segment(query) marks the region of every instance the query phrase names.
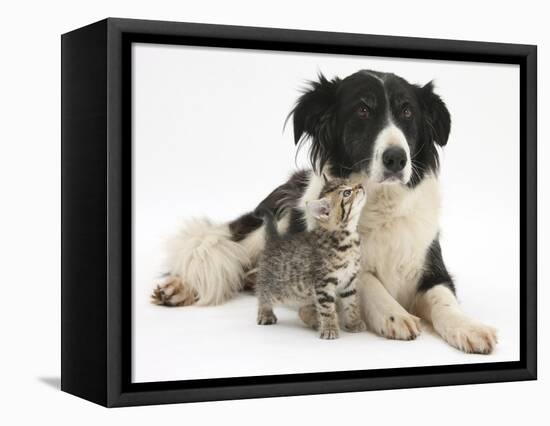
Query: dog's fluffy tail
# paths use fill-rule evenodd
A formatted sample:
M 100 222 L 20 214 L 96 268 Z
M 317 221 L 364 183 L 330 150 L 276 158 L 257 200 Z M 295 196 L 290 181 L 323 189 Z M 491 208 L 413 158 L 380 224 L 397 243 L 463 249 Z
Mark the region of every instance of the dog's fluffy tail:
M 168 241 L 167 254 L 167 266 L 170 275 L 178 276 L 183 287 L 197 295 L 197 305 L 215 305 L 223 303 L 230 298 L 243 287 L 245 273 L 251 266 L 253 257 L 258 248 L 254 246 L 254 236 L 249 236 L 245 243 L 233 241 L 228 224 L 215 224 L 206 219 L 196 219 L 185 224 L 181 229 L 178 234 Z M 256 243 L 263 244 L 263 240 Z M 263 235 L 259 236 L 263 239 Z

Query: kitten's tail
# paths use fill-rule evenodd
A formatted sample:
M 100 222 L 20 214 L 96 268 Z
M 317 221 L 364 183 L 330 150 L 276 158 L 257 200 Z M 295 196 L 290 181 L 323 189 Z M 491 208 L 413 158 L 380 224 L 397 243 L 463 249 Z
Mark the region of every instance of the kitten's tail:
M 263 219 L 266 226 L 266 232 L 267 240 L 277 239 L 281 238 L 277 228 L 276 222 L 277 220 L 272 210 L 261 206 L 254 211 L 254 215 L 259 218 Z

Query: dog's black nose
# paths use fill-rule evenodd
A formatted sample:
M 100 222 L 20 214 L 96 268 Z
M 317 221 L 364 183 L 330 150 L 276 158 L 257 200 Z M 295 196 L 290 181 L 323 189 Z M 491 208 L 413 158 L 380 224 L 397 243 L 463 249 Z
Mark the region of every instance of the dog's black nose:
M 387 170 L 396 173 L 402 170 L 405 166 L 407 162 L 407 158 L 405 150 L 403 148 L 396 146 L 392 146 L 385 150 L 382 156 L 382 160 L 384 165 Z

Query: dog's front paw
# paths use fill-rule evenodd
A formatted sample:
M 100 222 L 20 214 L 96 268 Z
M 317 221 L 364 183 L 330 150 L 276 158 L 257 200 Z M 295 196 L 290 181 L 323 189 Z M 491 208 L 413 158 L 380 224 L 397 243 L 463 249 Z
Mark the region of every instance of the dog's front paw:
M 414 340 L 421 332 L 420 318 L 410 314 L 403 309 L 403 312 L 399 312 L 387 314 L 372 315 L 370 316 L 369 327 L 372 331 L 386 338 L 400 340 Z
M 193 305 L 197 300 L 197 294 L 184 284 L 178 276 L 168 275 L 160 278 L 151 296 L 151 302 L 154 304 L 167 306 L 171 307 Z
M 449 317 L 442 321 L 434 322 L 434 327 L 438 333 L 446 341 L 452 346 L 466 353 L 489 354 L 493 351 L 497 343 L 497 332 L 495 328 L 479 323 L 463 315 L 454 315 Z

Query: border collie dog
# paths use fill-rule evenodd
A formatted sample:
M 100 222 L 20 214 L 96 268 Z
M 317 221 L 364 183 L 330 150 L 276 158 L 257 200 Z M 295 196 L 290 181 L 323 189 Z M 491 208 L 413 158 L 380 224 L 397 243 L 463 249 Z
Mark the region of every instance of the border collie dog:
M 387 338 L 407 340 L 416 338 L 420 332 L 420 318 L 432 324 L 436 332 L 449 344 L 465 352 L 486 354 L 492 352 L 496 344 L 496 330 L 471 319 L 462 312 L 456 300 L 454 283 L 444 264 L 439 239 L 440 192 L 438 182 L 438 148 L 447 144 L 451 123 L 450 114 L 441 98 L 434 93 L 432 82 L 422 86 L 413 85 L 395 74 L 362 70 L 342 79 L 329 80 L 320 75 L 301 96 L 292 112 L 295 144 L 310 143 L 311 170 L 297 172 L 261 202 L 263 208 L 269 208 L 277 215 L 280 232 L 301 232 L 315 224 L 305 211 L 305 203 L 318 197 L 324 181 L 323 174 L 335 177 L 351 177 L 364 180 L 368 196 L 359 223 L 361 239 L 362 261 L 358 287 L 364 316 L 369 330 Z M 256 260 L 264 245 L 264 223 L 250 212 L 229 223 L 214 224 L 205 219 L 190 222 L 170 241 L 168 253 L 169 273 L 161 279 L 153 295 L 154 302 L 170 306 L 181 306 L 191 304 L 212 305 L 224 302 L 252 281 Z M 315 313 L 302 310 L 299 315 L 307 324 Z

